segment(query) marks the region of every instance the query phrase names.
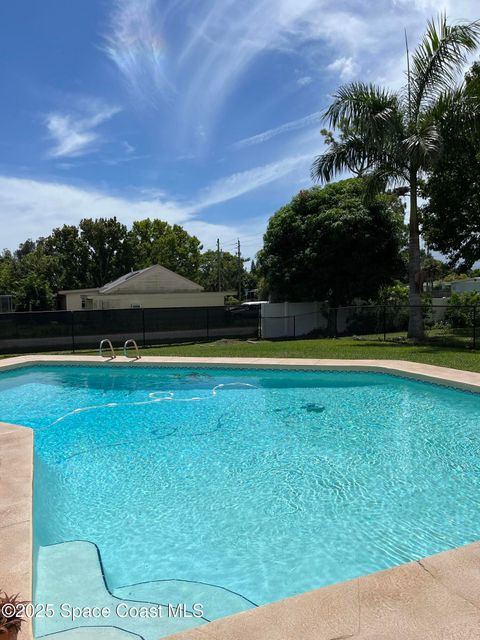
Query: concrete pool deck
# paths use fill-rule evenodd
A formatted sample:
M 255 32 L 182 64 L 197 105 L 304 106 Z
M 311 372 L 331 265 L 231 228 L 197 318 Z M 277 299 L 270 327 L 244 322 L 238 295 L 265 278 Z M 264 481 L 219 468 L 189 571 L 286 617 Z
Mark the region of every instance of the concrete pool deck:
M 32 500 L 33 478 L 33 431 L 29 428 L 0 422 L 0 590 L 10 595 L 20 593 L 20 599 L 30 600 L 32 588 Z M 31 637 L 30 629 L 26 628 L 24 637 Z
M 169 640 L 340 640 L 351 638 L 358 640 L 474 640 L 480 638 L 480 542 L 472 544 L 387 570 L 309 592 L 215 621 L 187 632 L 170 636 Z
M 480 541 L 469 545 L 343 583 L 326 587 L 218 620 L 189 631 L 169 637 L 176 640 L 338 640 L 351 637 L 360 640 L 473 640 L 480 637 Z M 33 431 L 25 427 L 0 423 L 0 589 L 29 600 L 32 592 L 32 519 Z M 354 371 L 375 371 L 437 383 L 461 389 L 480 392 L 480 374 L 476 373 L 405 361 L 381 360 L 328 360 L 306 359 L 143 357 L 138 361 L 120 356 L 113 360 L 96 356 L 39 356 L 10 357 L 0 361 L 0 371 L 38 364 L 83 364 L 125 366 L 194 366 L 236 368 L 349 370 Z M 28 625 L 19 636 L 20 640 L 33 637 Z

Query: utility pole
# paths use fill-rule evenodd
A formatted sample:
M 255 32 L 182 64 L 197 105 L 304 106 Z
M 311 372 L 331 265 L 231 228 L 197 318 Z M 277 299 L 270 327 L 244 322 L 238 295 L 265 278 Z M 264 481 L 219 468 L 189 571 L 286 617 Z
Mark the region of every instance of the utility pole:
M 220 241 L 221 240 L 217 239 L 217 285 L 219 293 L 222 289 L 221 276 L 221 258 Z
M 238 263 L 237 267 L 238 289 L 238 298 L 240 304 L 242 297 L 242 265 L 241 252 L 240 241 L 241 240 L 237 239 L 237 255 Z

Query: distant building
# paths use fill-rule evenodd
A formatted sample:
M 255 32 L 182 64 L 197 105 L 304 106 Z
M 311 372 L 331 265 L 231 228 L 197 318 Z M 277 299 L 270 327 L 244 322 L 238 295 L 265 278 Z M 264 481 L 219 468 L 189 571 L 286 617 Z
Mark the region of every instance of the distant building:
M 67 310 L 137 309 L 146 308 L 204 307 L 216 307 L 224 305 L 224 296 L 232 292 L 205 292 L 202 286 L 160 265 L 154 265 L 138 271 L 133 271 L 99 288 L 64 290 L 58 292 L 59 308 Z
M 457 280 L 451 281 L 451 292 L 461 294 L 461 293 L 474 292 L 472 291 L 480 292 L 480 277 L 476 277 L 467 279 Z
M 435 282 L 432 288 L 423 288 L 435 299 L 448 299 L 453 294 L 460 294 L 470 292 L 480 292 L 480 277 L 475 277 L 471 278 L 446 281 L 439 281 Z

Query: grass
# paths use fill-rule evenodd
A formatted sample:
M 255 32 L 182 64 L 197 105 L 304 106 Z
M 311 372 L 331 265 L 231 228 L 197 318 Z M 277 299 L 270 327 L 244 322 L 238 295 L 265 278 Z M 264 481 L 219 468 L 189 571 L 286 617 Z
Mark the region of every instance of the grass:
M 254 341 L 227 339 L 206 342 L 186 343 L 145 348 L 140 349 L 141 355 L 150 356 L 250 357 L 341 359 L 375 359 L 406 360 L 476 372 L 480 372 L 480 351 L 471 350 L 471 339 L 448 345 L 443 344 L 440 338 L 432 336 L 425 344 L 415 345 L 402 340 L 400 333 L 396 339 L 381 340 L 378 335 L 361 337 L 361 339 L 349 337 L 335 339 L 281 340 L 262 340 Z M 77 351 L 75 355 L 97 355 L 98 350 Z M 0 358 L 11 357 L 15 354 L 1 354 Z M 121 348 L 116 348 L 118 354 L 124 353 Z M 71 354 L 71 351 L 54 353 Z
M 356 339 L 350 338 L 267 341 L 223 340 L 209 342 L 172 345 L 140 349 L 141 355 L 170 356 L 234 357 L 317 358 L 356 359 L 383 359 L 406 360 L 471 371 L 480 372 L 480 352 L 470 350 L 464 346 L 445 346 L 434 342 L 418 345 L 400 342 L 382 341 L 375 339 Z M 96 354 L 97 350 L 83 353 Z

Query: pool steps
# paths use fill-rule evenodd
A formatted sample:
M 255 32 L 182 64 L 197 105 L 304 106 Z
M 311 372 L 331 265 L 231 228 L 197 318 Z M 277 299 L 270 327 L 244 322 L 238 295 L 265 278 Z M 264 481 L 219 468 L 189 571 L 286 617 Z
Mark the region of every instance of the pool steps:
M 38 603 L 50 603 L 58 614 L 51 618 L 37 618 L 35 625 L 35 639 L 50 638 L 54 640 L 77 640 L 90 639 L 95 627 L 95 640 L 153 640 L 191 629 L 212 620 L 250 609 L 257 605 L 240 595 L 219 586 L 184 580 L 162 580 L 124 586 L 110 591 L 106 583 L 98 550 L 93 543 L 85 541 L 73 541 L 42 547 L 38 550 L 37 582 L 34 601 Z M 73 621 L 69 618 L 58 615 L 62 602 L 77 607 L 107 607 L 112 614 L 107 618 L 83 618 Z M 122 617 L 116 614 L 116 607 L 122 603 L 122 613 L 131 607 L 150 607 L 160 604 L 164 605 L 165 615 L 159 618 Z M 202 603 L 204 611 L 204 618 L 184 617 L 169 617 L 166 612 L 168 604 L 175 606 L 184 602 L 187 611 L 191 611 L 194 603 Z
M 67 631 L 63 631 L 56 633 L 49 634 L 42 637 L 48 640 L 94 640 L 121 640 L 142 640 L 142 636 L 135 634 L 113 627 L 80 627 Z

